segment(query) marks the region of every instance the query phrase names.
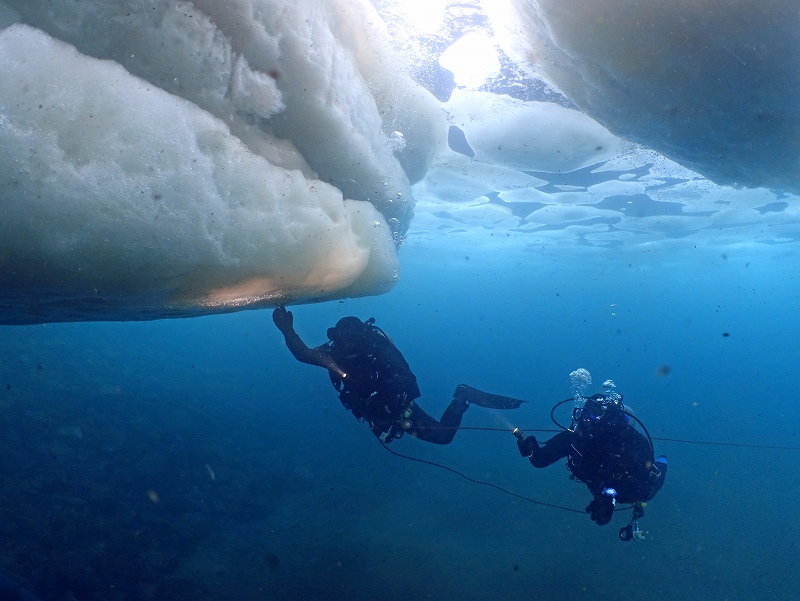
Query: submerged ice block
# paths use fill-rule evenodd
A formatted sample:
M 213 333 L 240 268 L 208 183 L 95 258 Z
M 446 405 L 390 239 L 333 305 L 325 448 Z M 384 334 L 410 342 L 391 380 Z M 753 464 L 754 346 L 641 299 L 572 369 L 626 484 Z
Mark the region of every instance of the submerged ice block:
M 369 202 L 344 199 L 340 190 L 301 169 L 275 164 L 232 135 L 227 124 L 194 104 L 129 73 L 116 62 L 94 59 L 34 28 L 18 24 L 0 32 L 0 302 L 0 323 L 12 323 L 96 319 L 145 319 L 225 311 L 245 307 L 385 292 L 396 281 L 398 266 L 392 234 L 383 216 Z
M 641 2 L 629 0 L 482 0 L 503 47 L 522 64 L 556 84 L 573 102 L 614 134 L 649 147 L 721 185 L 800 193 L 800 135 L 800 114 L 798 110 L 800 83 L 800 17 L 795 3 L 787 0 L 718 2 L 706 1 Z

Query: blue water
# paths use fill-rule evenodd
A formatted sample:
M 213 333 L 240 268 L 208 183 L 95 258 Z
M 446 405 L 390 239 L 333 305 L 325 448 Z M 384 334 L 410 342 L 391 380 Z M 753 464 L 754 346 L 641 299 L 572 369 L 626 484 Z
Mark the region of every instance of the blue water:
M 710 446 L 656 440 L 656 452 L 669 455 L 671 467 L 665 487 L 645 510 L 646 541 L 621 543 L 616 534 L 630 517 L 619 513 L 610 526 L 598 527 L 583 515 L 538 506 L 438 469 L 393 456 L 342 408 L 324 370 L 295 362 L 265 310 L 223 316 L 143 323 L 62 324 L 0 329 L 0 414 L 4 428 L 0 446 L 0 568 L 45 600 L 392 600 L 576 599 L 795 600 L 800 580 L 794 561 L 800 529 L 792 509 L 800 488 L 795 469 L 800 451 Z M 438 417 L 460 382 L 531 401 L 512 413 L 470 407 L 463 426 L 548 428 L 551 404 L 571 395 L 568 374 L 580 366 L 592 372 L 595 390 L 610 377 L 654 437 L 798 447 L 796 308 L 800 291 L 794 255 L 763 251 L 670 256 L 668 252 L 594 251 L 564 257 L 538 252 L 463 252 L 431 247 L 413 240 L 401 250 L 402 282 L 385 296 L 293 308 L 297 330 L 310 345 L 325 342 L 325 330 L 343 315 L 373 316 L 403 352 L 420 381 L 422 407 Z M 537 500 L 582 509 L 590 499 L 584 486 L 570 481 L 562 464 L 536 471 L 518 455 L 510 433 L 465 430 L 446 448 L 405 437 L 390 446 L 398 452 L 439 463 Z

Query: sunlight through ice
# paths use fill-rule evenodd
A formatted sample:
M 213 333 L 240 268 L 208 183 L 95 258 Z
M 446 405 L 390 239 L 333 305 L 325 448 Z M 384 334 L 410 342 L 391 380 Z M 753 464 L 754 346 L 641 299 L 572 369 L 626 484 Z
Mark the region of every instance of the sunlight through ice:
M 420 31 L 429 34 L 435 34 L 441 26 L 444 19 L 446 7 L 451 2 L 448 0 L 405 0 L 399 3 L 401 8 L 409 22 Z
M 471 32 L 466 34 L 447 49 L 438 60 L 441 65 L 453 73 L 456 85 L 468 88 L 478 88 L 492 75 L 499 74 L 501 67 L 496 47 L 484 32 Z

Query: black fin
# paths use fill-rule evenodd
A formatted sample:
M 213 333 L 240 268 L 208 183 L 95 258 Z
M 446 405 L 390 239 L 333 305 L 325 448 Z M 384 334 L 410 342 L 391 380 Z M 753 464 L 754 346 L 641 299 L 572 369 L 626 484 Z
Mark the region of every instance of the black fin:
M 463 401 L 479 406 L 488 408 L 505 410 L 517 408 L 526 401 L 510 397 L 487 393 L 464 384 L 459 384 L 454 393 L 454 400 Z

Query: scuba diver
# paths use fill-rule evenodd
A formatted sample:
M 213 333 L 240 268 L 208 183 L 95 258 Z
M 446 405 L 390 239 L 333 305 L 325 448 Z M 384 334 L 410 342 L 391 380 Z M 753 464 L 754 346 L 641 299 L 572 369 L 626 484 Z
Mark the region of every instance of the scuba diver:
M 421 440 L 437 444 L 447 444 L 452 441 L 470 404 L 497 409 L 514 409 L 524 401 L 507 397 L 485 393 L 465 385 L 459 385 L 456 389 L 453 399 L 438 421 L 423 411 L 415 401 L 421 394 L 415 376 L 401 353 L 384 332 L 374 324 L 373 317 L 364 322 L 356 317 L 350 316 L 340 319 L 335 326 L 327 330 L 328 342 L 316 348 L 309 348 L 294 330 L 292 313 L 280 306 L 273 311 L 273 321 L 284 336 L 288 348 L 298 361 L 326 368 L 343 405 L 360 421 L 364 422 L 382 442 L 387 443 L 407 433 Z
M 527 436 L 518 429 L 513 430 L 521 456 L 528 458 L 535 468 L 544 468 L 565 457 L 572 479 L 585 483 L 594 497 L 585 510 L 599 526 L 610 522 L 617 503 L 633 505 L 633 516 L 629 525 L 620 529 L 619 536 L 624 541 L 643 538 L 638 521 L 644 514 L 643 508 L 646 502 L 652 499 L 663 485 L 668 467 L 667 458 L 663 455 L 655 458 L 651 439 L 645 427 L 631 411 L 622 404 L 622 396 L 613 391 L 613 383 L 607 381 L 610 391 L 588 397 L 582 407 L 574 408 L 571 426 L 548 440 L 541 446 L 534 436 Z M 642 434 L 631 423 L 631 419 L 640 424 L 646 435 Z M 568 399 L 557 404 L 553 411 L 560 405 L 574 399 Z

